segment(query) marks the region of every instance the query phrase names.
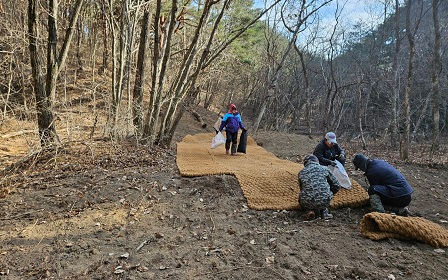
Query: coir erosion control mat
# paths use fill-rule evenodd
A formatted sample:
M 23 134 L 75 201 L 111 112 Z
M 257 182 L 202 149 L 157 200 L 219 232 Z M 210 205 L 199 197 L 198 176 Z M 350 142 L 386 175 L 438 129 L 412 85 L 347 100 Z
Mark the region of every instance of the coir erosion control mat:
M 280 159 L 256 144 L 252 138 L 248 136 L 247 149 L 247 154 L 240 153 L 236 156 L 226 155 L 224 145 L 211 149 L 211 141 L 215 134 L 210 132 L 194 135 L 186 135 L 182 141 L 177 144 L 177 165 L 182 176 L 189 177 L 225 174 L 234 175 L 237 179 L 250 208 L 258 210 L 286 210 L 299 209 L 298 198 L 299 189 L 298 184 L 298 172 L 302 169 L 303 165 Z M 342 188 L 335 196 L 331 203 L 331 208 L 356 207 L 368 204 L 368 193 L 355 181 L 351 179 L 352 185 L 350 190 Z
M 448 247 L 448 230 L 440 225 L 420 217 L 404 217 L 383 213 L 372 212 L 364 216 L 360 224 L 361 234 L 366 237 L 373 240 L 378 240 L 386 238 L 409 239 L 415 239 L 437 248 L 440 247 Z

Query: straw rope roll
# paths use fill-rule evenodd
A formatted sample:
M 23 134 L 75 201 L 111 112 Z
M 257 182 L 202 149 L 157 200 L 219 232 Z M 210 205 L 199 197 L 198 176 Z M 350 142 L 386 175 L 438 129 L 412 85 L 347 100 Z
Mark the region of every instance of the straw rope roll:
M 372 212 L 364 216 L 360 224 L 361 234 L 366 237 L 373 240 L 378 240 L 386 238 L 409 239 L 415 239 L 437 248 L 440 247 L 448 247 L 448 230 L 440 225 L 420 217 L 402 217 L 384 213 Z

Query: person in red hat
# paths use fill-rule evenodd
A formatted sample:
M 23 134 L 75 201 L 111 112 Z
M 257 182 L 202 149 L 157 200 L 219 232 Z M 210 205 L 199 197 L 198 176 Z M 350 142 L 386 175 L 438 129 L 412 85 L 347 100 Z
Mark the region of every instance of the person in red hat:
M 227 154 L 231 153 L 232 156 L 236 156 L 237 150 L 238 133 L 239 129 L 247 130 L 247 128 L 243 125 L 242 121 L 241 116 L 237 110 L 236 106 L 234 104 L 230 104 L 228 112 L 224 116 L 220 125 L 219 130 L 221 133 L 224 128 L 226 129 L 226 141 L 225 145 L 226 153 Z

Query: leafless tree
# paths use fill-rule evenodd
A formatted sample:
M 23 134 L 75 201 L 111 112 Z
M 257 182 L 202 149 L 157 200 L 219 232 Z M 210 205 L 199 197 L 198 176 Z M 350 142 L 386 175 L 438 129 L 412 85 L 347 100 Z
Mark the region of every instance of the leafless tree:
M 43 74 L 43 67 L 41 57 L 38 49 L 40 48 L 39 43 L 40 34 L 38 28 L 38 1 L 32 0 L 28 0 L 28 33 L 30 57 L 36 102 L 38 125 L 41 147 L 48 147 L 59 142 L 54 122 L 53 103 L 56 97 L 56 82 L 61 70 L 65 63 L 70 44 L 75 28 L 77 20 L 83 4 L 83 0 L 76 0 L 72 10 L 70 22 L 60 51 L 57 50 L 57 28 L 58 2 L 54 0 L 48 0 L 48 19 L 47 28 L 48 32 L 47 43 L 47 68 L 46 79 Z
M 431 153 L 433 153 L 438 149 L 439 145 L 439 137 L 440 131 L 439 127 L 440 117 L 440 103 L 439 80 L 439 74 L 442 66 L 441 61 L 441 34 L 439 22 L 439 16 L 438 12 L 439 8 L 439 0 L 432 0 L 432 10 L 434 29 L 434 59 L 432 71 L 432 83 L 433 99 L 432 97 L 433 104 L 432 109 L 433 117 L 433 121 L 432 144 Z
M 143 83 L 145 78 L 146 50 L 148 47 L 148 33 L 150 13 L 148 9 L 144 10 L 144 15 L 142 19 L 140 39 L 138 54 L 137 67 L 134 87 L 133 94 L 133 102 L 132 100 L 133 108 L 133 123 L 136 128 L 138 132 L 142 130 L 143 124 L 143 113 L 142 109 L 143 93 Z
M 315 1 L 308 1 L 304 0 L 296 1 L 293 0 L 289 1 L 285 1 L 282 6 L 281 17 L 284 25 L 291 34 L 289 44 L 281 55 L 280 61 L 276 62 L 276 64 L 271 66 L 272 70 L 269 75 L 269 80 L 267 94 L 264 98 L 256 119 L 252 128 L 256 131 L 258 130 L 260 123 L 266 110 L 267 104 L 270 102 L 271 98 L 275 96 L 280 75 L 283 66 L 290 53 L 290 51 L 294 49 L 294 44 L 296 44 L 299 33 L 303 30 L 304 23 L 320 9 L 331 1 L 331 0 L 321 2 Z M 295 20 L 292 22 L 286 18 L 291 18 L 292 16 Z M 296 10 L 293 13 L 292 10 Z
M 394 77 L 390 100 L 391 107 L 390 122 L 390 134 L 391 138 L 390 142 L 392 147 L 396 147 L 398 142 L 398 110 L 397 106 L 399 98 L 399 93 L 400 89 L 399 84 L 399 78 L 398 61 L 400 53 L 401 46 L 400 25 L 400 11 L 399 0 L 395 0 L 395 22 L 394 20 L 395 47 L 393 56 L 392 69 L 393 77 Z
M 143 135 L 148 142 L 162 146 L 168 146 L 171 142 L 176 127 L 186 107 L 196 99 L 199 92 L 196 83 L 200 74 L 215 61 L 226 48 L 239 36 L 259 19 L 267 11 L 262 11 L 258 16 L 244 27 L 236 31 L 232 30 L 231 35 L 223 41 L 215 41 L 215 37 L 219 29 L 220 23 L 226 13 L 228 6 L 232 4 L 229 0 L 222 1 L 206 0 L 198 8 L 199 13 L 197 18 L 192 18 L 196 23 L 190 27 L 191 37 L 176 37 L 179 29 L 185 26 L 185 18 L 186 6 L 178 8 L 178 1 L 172 0 L 169 6 L 169 12 L 166 18 L 162 13 L 164 1 L 158 0 L 154 11 L 152 65 L 151 69 L 152 73 L 151 80 L 150 99 L 144 122 Z M 181 49 L 173 49 L 179 46 L 187 46 Z
M 98 4 L 100 12 L 100 17 L 102 28 L 102 33 L 103 45 L 102 52 L 102 64 L 99 69 L 98 72 L 101 76 L 107 68 L 109 55 L 109 40 L 108 42 L 109 34 L 109 30 L 107 22 L 107 0 L 103 0 L 98 3 Z
M 306 61 L 302 50 L 296 45 L 295 44 L 295 49 L 300 58 L 301 67 L 303 74 L 305 86 L 305 118 L 307 130 L 308 135 L 311 136 L 311 119 L 310 121 L 311 115 L 311 89 L 310 85 L 309 76 L 307 69 Z
M 406 161 L 409 157 L 410 133 L 411 126 L 410 103 L 411 86 L 413 77 L 415 49 L 415 35 L 418 29 L 421 17 L 422 9 L 422 2 L 420 1 L 421 4 L 420 9 L 420 16 L 416 20 L 413 27 L 411 25 L 411 17 L 412 3 L 415 1 L 408 1 L 406 8 L 406 36 L 408 40 L 409 45 L 409 49 L 408 68 L 406 79 L 405 99 L 404 103 L 405 117 L 405 124 L 402 142 L 401 156 Z

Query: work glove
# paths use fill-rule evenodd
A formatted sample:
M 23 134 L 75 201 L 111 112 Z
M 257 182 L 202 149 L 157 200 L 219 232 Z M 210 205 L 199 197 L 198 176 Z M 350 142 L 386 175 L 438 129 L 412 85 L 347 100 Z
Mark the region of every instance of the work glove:
M 346 159 L 344 154 L 340 154 L 339 157 L 339 161 L 342 161 L 340 162 L 345 161 L 345 159 Z

